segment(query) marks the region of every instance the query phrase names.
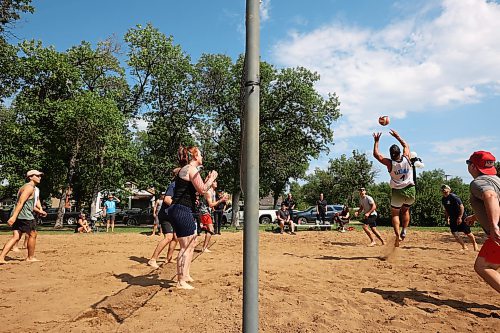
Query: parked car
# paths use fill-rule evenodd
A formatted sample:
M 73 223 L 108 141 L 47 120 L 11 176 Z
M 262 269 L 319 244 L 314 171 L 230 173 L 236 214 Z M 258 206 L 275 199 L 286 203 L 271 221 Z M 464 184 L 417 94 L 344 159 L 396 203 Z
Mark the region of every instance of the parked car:
M 316 206 L 311 206 L 303 211 L 299 211 L 294 214 L 294 222 L 297 224 L 316 224 L 317 217 Z M 333 204 L 335 205 L 327 205 L 326 217 L 326 221 L 332 224 L 334 215 L 337 213 L 342 211 L 344 205 Z
M 135 226 L 143 224 L 153 224 L 154 221 L 152 209 L 151 207 L 140 210 L 133 210 L 135 209 L 127 210 L 125 212 L 122 222 L 128 226 Z
M 222 225 L 231 225 L 232 223 L 232 217 L 233 207 L 230 207 L 224 211 L 222 219 Z M 243 222 L 244 214 L 244 207 L 242 206 L 240 206 L 238 214 L 239 222 L 241 223 Z
M 77 222 L 80 215 L 80 211 L 76 211 L 70 212 L 66 211 L 64 214 L 63 219 L 63 224 L 71 225 L 75 225 Z M 48 208 L 46 209 L 47 215 L 46 217 L 42 217 L 40 218 L 41 224 L 51 223 L 56 221 L 57 218 L 58 208 Z

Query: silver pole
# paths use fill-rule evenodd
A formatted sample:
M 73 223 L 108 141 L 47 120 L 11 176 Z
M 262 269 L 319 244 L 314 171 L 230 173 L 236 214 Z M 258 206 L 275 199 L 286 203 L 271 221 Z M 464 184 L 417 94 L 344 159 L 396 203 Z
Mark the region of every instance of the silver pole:
M 260 77 L 260 37 L 259 0 L 247 0 L 246 15 L 246 65 L 245 80 L 244 137 L 244 176 L 245 186 L 244 193 L 245 205 L 243 275 L 243 333 L 258 333 L 259 315 L 258 311 L 259 251 L 259 224 L 258 220 L 259 202 L 259 103 L 260 89 L 259 85 Z

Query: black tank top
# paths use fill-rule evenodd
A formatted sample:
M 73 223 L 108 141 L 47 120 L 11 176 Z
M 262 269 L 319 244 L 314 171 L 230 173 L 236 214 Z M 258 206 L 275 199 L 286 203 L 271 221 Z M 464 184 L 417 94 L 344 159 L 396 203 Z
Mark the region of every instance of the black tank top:
M 179 204 L 191 208 L 191 211 L 195 209 L 196 191 L 191 181 L 187 181 L 181 178 L 177 175 L 175 179 L 176 185 L 175 184 L 174 194 L 172 200 L 172 204 Z

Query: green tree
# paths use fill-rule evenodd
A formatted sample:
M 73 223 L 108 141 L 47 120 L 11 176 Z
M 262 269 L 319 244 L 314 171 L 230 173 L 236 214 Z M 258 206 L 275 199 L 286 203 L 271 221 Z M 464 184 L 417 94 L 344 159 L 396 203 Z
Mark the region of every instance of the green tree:
M 139 25 L 129 30 L 125 36 L 125 40 L 128 44 L 128 65 L 131 70 L 131 75 L 137 83 L 131 88 L 133 98 L 130 102 L 130 109 L 140 109 L 146 106 L 150 109 L 143 113 L 143 118 L 148 124 L 147 131 L 140 136 L 143 141 L 141 145 L 146 173 L 140 181 L 156 188 L 163 188 L 167 185 L 165 180 L 170 179 L 170 171 L 177 166 L 177 150 L 181 144 L 185 146 L 194 144 L 190 129 L 194 126 L 195 118 L 200 116 L 203 112 L 199 108 L 196 100 L 194 70 L 189 58 L 178 45 L 174 45 L 172 36 L 167 37 L 149 24 L 144 27 Z

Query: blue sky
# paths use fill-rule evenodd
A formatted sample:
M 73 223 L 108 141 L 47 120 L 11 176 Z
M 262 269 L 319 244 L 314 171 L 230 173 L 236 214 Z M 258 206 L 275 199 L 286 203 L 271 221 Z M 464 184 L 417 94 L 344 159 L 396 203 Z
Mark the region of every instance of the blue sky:
M 279 67 L 303 66 L 319 73 L 322 77 L 316 88 L 321 94 L 336 92 L 341 102 L 342 119 L 334 124 L 335 142 L 330 151 L 311 163 L 311 171 L 316 167 L 325 168 L 329 159 L 345 154 L 350 155 L 353 148 L 367 153 L 380 171 L 378 181 L 387 181 L 390 177 L 371 156 L 373 131 L 382 131 L 381 149 L 384 154 L 395 140 L 388 133 L 390 127 L 396 129 L 424 161 L 426 170 L 441 168 L 448 174 L 470 181 L 465 161 L 474 150 L 488 150 L 500 159 L 500 145 L 498 120 L 500 113 L 500 2 L 481 0 L 414 0 L 410 1 L 332 0 L 263 0 L 261 4 L 261 58 Z M 203 53 L 223 53 L 235 58 L 245 50 L 245 0 L 227 0 L 197 1 L 123 0 L 89 1 L 33 0 L 36 11 L 33 15 L 24 15 L 13 32 L 20 39 L 38 39 L 63 51 L 83 40 L 95 43 L 113 35 L 120 41 L 126 31 L 137 24 L 151 23 L 166 35 L 170 35 L 194 61 Z M 377 124 L 379 115 L 389 115 L 392 123 L 385 128 Z

